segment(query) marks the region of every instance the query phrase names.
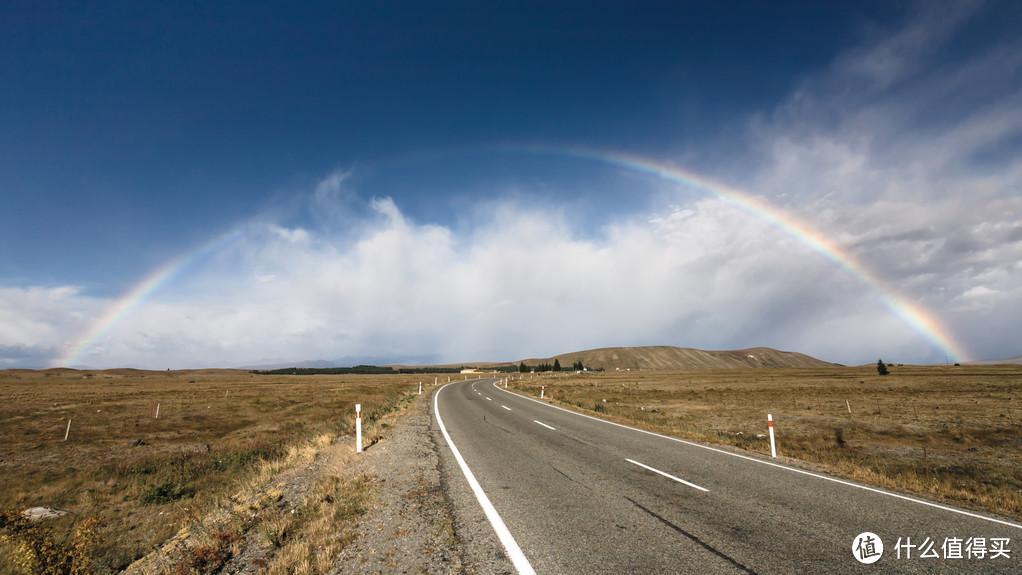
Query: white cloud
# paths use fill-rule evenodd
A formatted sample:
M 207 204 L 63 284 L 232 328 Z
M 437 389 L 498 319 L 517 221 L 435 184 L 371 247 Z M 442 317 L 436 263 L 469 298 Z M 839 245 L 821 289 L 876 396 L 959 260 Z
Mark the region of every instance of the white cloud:
M 439 361 L 519 358 L 603 345 L 672 344 L 714 348 L 772 345 L 844 362 L 944 360 L 942 353 L 896 318 L 884 305 L 883 296 L 777 230 L 720 200 L 670 201 L 627 220 L 612 220 L 582 233 L 565 216 L 564 206 L 501 198 L 458 210 L 472 217 L 454 227 L 417 221 L 390 198 L 360 199 L 347 171 L 327 176 L 308 197 L 309 226 L 294 227 L 268 216 L 242 230 L 240 239 L 151 299 L 92 342 L 79 359 L 83 364 L 164 367 L 223 365 L 348 357 L 423 358 Z M 752 121 L 746 138 L 751 158 L 706 158 L 706 165 L 739 166 L 717 174 L 781 205 L 833 238 L 902 294 L 937 313 L 958 337 L 984 357 L 1018 355 L 1017 326 L 1022 324 L 1022 165 L 1020 157 L 1022 95 L 1007 82 L 1022 69 L 1022 46 L 1002 45 L 949 64 L 934 56 L 968 21 L 969 9 L 949 18 L 930 10 L 898 29 L 846 52 L 821 74 L 806 79 L 778 109 Z M 73 288 L 16 287 L 0 289 L 0 361 L 27 363 L 65 347 L 110 305 Z
M 752 121 L 746 144 L 752 152 L 748 169 L 736 174 L 743 185 L 775 200 L 839 241 L 895 289 L 934 311 L 956 336 L 982 357 L 1018 355 L 1019 344 L 1010 333 L 990 330 L 993 325 L 1022 322 L 1022 300 L 1017 298 L 1022 277 L 1015 263 L 1022 257 L 1022 128 L 1022 92 L 1017 88 L 1022 68 L 1022 45 L 1017 38 L 991 39 L 985 48 L 950 49 L 980 5 L 951 6 L 926 5 L 900 29 L 841 54 L 828 69 L 803 81 L 791 97 L 773 112 Z
M 309 235 L 307 231 L 301 228 L 288 228 L 275 225 L 270 226 L 270 231 L 282 239 L 289 243 L 304 243 L 309 241 Z
M 296 242 L 275 223 L 246 226 L 243 238 L 165 293 L 159 293 L 95 340 L 78 360 L 85 365 L 138 365 L 157 368 L 203 365 L 234 365 L 315 358 L 360 357 L 431 357 L 436 360 L 511 359 L 599 345 L 672 343 L 718 348 L 762 343 L 803 350 L 836 359 L 873 357 L 877 340 L 846 339 L 872 316 L 879 316 L 891 348 L 925 354 L 926 344 L 881 312 L 875 314 L 876 294 L 862 291 L 854 278 L 840 272 L 796 242 L 721 200 L 708 199 L 607 226 L 586 238 L 573 233 L 560 215 L 506 201 L 460 236 L 447 227 L 412 221 L 388 198 L 369 202 L 382 218 L 362 227 L 354 241 L 321 229 Z M 84 323 L 60 324 L 61 310 L 82 305 L 80 294 L 72 289 L 56 300 L 55 312 L 42 315 L 49 324 L 34 341 L 58 347 Z M 821 338 L 819 324 L 847 337 Z M 807 297 L 805 289 L 827 287 Z M 93 304 L 94 318 L 103 309 Z
M 77 288 L 70 286 L 46 287 L 33 286 L 29 287 L 0 287 L 0 366 L 41 365 L 60 352 L 60 347 L 69 334 L 78 332 L 86 327 L 88 318 L 100 311 L 105 302 L 82 295 Z

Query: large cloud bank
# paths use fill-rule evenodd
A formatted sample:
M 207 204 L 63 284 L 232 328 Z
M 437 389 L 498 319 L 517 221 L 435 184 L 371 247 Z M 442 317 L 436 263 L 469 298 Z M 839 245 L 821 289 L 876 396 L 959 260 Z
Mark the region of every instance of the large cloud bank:
M 266 213 L 240 225 L 236 240 L 195 265 L 100 334 L 75 359 L 89 366 L 135 365 L 149 367 L 224 366 L 340 358 L 435 361 L 510 359 L 605 345 L 670 344 L 717 348 L 769 345 L 850 363 L 886 358 L 903 361 L 944 361 L 943 353 L 884 308 L 882 295 L 779 231 L 716 198 L 667 189 L 666 200 L 643 214 L 621 218 L 609 213 L 600 224 L 572 221 L 566 209 L 495 196 L 482 204 L 463 206 L 468 225 L 415 221 L 389 198 L 362 197 L 341 171 L 327 177 L 305 198 L 315 217 L 299 225 Z M 1016 327 L 1022 324 L 1022 93 L 1019 89 L 1022 44 L 1011 39 L 947 60 L 943 51 L 976 15 L 965 9 L 922 12 L 903 27 L 877 36 L 837 58 L 829 68 L 803 81 L 777 108 L 751 119 L 722 145 L 678 154 L 792 212 L 838 242 L 906 296 L 932 310 L 977 357 L 1003 357 L 1022 353 Z M 0 286 L 0 365 L 45 365 L 60 357 L 114 303 L 74 287 Z

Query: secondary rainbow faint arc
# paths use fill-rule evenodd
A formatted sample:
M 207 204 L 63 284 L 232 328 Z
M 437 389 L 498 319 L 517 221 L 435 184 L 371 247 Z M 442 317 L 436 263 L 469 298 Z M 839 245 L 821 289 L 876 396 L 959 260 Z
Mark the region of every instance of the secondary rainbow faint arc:
M 951 333 L 933 313 L 904 296 L 861 263 L 853 254 L 826 238 L 821 232 L 789 213 L 763 199 L 704 177 L 682 168 L 635 155 L 593 149 L 537 146 L 521 146 L 508 149 L 541 154 L 567 156 L 596 161 L 624 168 L 710 193 L 732 204 L 781 230 L 830 260 L 882 294 L 884 302 L 890 310 L 910 327 L 947 355 L 952 361 L 964 361 L 970 356 L 965 347 L 954 339 Z
M 241 233 L 240 229 L 234 229 L 217 236 L 190 251 L 175 257 L 152 271 L 107 308 L 103 312 L 68 349 L 65 353 L 54 362 L 53 367 L 71 366 L 78 361 L 79 356 L 111 327 L 122 319 L 148 297 L 186 268 L 192 263 L 226 245 L 238 237 Z

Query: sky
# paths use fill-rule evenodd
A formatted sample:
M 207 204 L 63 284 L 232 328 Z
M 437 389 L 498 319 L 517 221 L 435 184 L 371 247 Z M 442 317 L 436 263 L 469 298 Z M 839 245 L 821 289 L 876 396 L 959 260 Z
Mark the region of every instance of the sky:
M 916 364 L 1022 356 L 1022 39 L 1022 5 L 1016 2 L 831 2 L 499 3 L 218 3 L 214 6 L 137 2 L 88 6 L 14 1 L 0 10 L 0 368 L 62 366 L 167 368 L 264 365 L 316 360 L 340 363 L 508 361 L 603 346 L 661 344 L 724 350 L 764 345 L 849 364 L 888 360 Z

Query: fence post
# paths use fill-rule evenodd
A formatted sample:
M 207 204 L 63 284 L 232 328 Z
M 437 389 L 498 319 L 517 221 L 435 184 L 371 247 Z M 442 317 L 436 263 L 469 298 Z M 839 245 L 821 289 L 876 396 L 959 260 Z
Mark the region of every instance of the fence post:
M 772 458 L 776 458 L 776 448 L 775 443 L 774 424 L 772 414 L 768 414 L 767 418 L 768 420 L 768 430 L 770 443 L 771 455 Z
M 362 438 L 362 427 L 361 408 L 361 404 L 355 404 L 356 418 L 356 453 L 363 453 Z

